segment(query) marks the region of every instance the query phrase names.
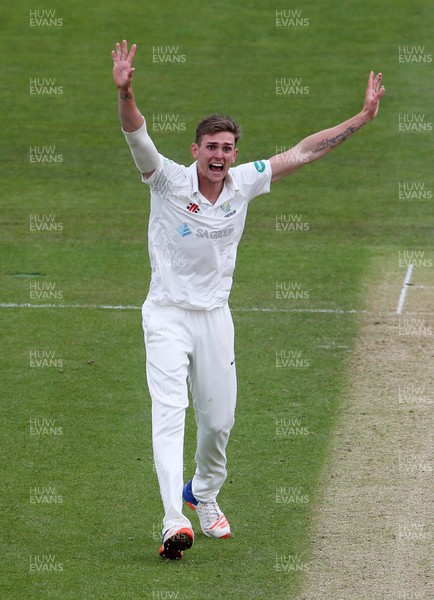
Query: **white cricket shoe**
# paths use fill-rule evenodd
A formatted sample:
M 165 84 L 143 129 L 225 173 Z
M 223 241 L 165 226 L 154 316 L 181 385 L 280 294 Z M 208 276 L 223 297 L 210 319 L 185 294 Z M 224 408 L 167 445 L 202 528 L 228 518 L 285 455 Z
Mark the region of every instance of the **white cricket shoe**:
M 231 532 L 229 523 L 215 500 L 214 501 L 204 502 L 199 501 L 193 496 L 190 480 L 184 488 L 183 495 L 184 500 L 191 508 L 197 512 L 202 530 L 205 535 L 209 537 L 222 538 L 227 538 L 231 536 Z

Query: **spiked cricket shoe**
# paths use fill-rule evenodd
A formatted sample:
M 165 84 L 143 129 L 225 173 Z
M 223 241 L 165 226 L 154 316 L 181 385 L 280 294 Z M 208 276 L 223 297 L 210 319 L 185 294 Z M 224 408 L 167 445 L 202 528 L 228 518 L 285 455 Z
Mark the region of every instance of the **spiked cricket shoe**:
M 204 502 L 198 501 L 194 496 L 192 492 L 191 481 L 188 482 L 184 488 L 183 495 L 184 500 L 198 515 L 202 531 L 207 537 L 223 538 L 227 538 L 231 536 L 230 526 L 224 514 L 219 507 L 216 501 Z
M 160 557 L 172 560 L 180 560 L 184 554 L 184 550 L 188 549 L 193 545 L 194 535 L 192 529 L 187 527 L 177 529 L 179 528 L 174 527 L 163 533 L 162 540 L 162 544 L 159 551 Z

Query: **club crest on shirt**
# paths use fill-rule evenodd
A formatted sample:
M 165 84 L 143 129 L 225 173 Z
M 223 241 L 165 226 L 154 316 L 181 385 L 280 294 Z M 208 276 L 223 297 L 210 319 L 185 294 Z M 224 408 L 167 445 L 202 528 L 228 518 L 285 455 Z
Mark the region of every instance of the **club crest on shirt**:
M 228 217 L 231 216 L 236 213 L 236 210 L 235 209 L 231 211 L 230 201 L 225 201 L 220 207 L 220 208 L 224 214 L 224 217 Z

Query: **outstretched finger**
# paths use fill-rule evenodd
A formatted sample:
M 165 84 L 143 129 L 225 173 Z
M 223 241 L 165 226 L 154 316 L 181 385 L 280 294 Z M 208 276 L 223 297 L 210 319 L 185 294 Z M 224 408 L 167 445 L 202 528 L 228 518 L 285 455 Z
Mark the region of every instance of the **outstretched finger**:
M 378 73 L 376 77 L 374 83 L 376 91 L 377 90 L 380 88 L 382 79 L 382 72 Z
M 135 55 L 136 49 L 137 48 L 136 44 L 132 44 L 129 54 L 128 53 L 127 61 L 131 64 Z
M 122 51 L 121 56 L 122 60 L 126 60 L 128 55 L 128 51 L 127 42 L 128 41 L 124 40 L 122 42 Z
M 120 58 L 121 51 L 120 48 L 120 44 L 118 43 L 115 44 L 115 49 L 111 54 L 114 61 L 119 60 Z

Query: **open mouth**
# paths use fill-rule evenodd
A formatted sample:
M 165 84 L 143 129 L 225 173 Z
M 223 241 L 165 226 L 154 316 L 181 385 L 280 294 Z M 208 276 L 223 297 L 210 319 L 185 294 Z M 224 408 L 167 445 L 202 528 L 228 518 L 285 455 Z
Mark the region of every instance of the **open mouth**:
M 209 168 L 212 172 L 219 174 L 223 172 L 224 168 L 224 164 L 223 163 L 213 162 L 214 163 L 210 163 Z

